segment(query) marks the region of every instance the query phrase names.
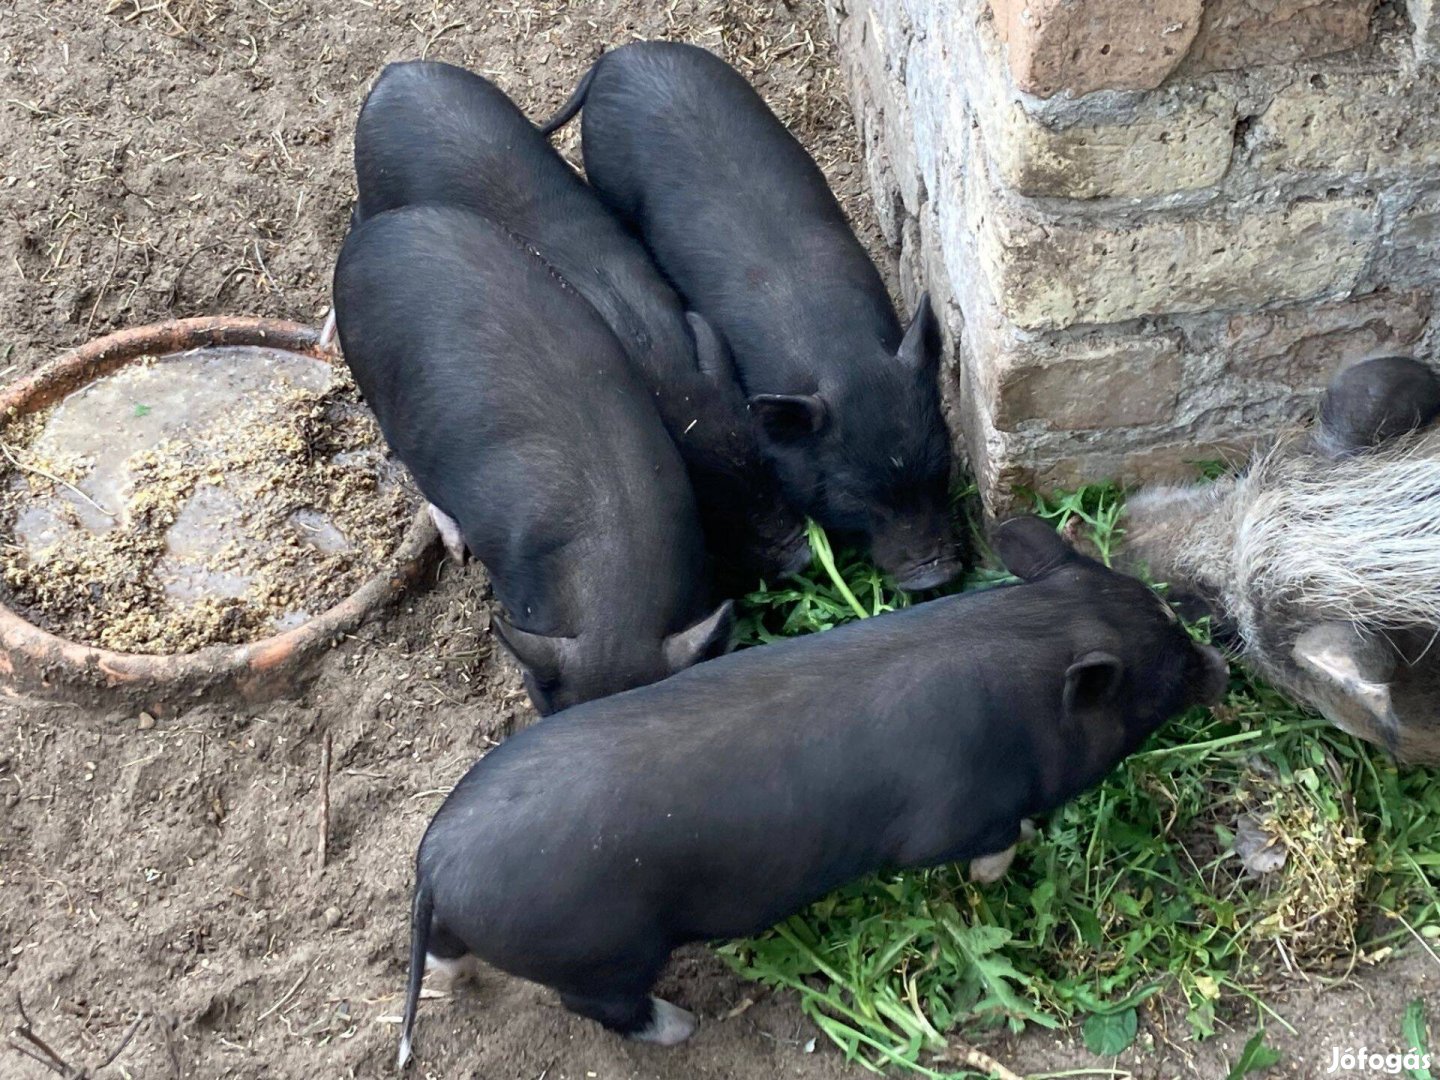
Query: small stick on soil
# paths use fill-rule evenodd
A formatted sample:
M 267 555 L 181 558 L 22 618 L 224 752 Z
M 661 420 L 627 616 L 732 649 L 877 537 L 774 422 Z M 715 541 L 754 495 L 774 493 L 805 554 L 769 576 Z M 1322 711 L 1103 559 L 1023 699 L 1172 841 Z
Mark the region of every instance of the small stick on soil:
M 462 22 L 456 21 L 443 26 L 431 33 L 420 55 L 422 60 L 427 59 L 430 48 L 438 41 L 440 37 L 453 30 L 464 29 L 466 24 Z
M 949 1052 L 947 1056 L 970 1068 L 976 1069 L 998 1080 L 1024 1080 L 1020 1076 L 981 1050 L 959 1041 L 951 1040 L 949 1044 Z
M 121 252 L 121 245 L 123 238 L 123 231 L 117 228 L 115 248 L 109 271 L 100 288 L 86 323 L 84 334 L 88 338 L 93 327 L 101 303 L 116 273 Z
M 33 1029 L 32 1023 L 25 1010 L 22 996 L 17 991 L 16 1006 L 21 1022 L 13 1029 L 8 1045 L 12 1050 L 69 1080 L 73 1080 L 80 1074 L 65 1062 Z
M 283 291 L 270 273 L 261 253 L 260 244 L 258 240 L 254 241 L 254 247 L 256 258 L 265 278 L 277 294 L 283 296 Z
M 100 505 L 75 486 L 44 470 L 20 462 L 14 455 L 9 445 L 0 441 L 0 451 L 16 469 L 39 476 L 65 488 L 75 494 L 100 512 L 113 520 L 118 516 Z
M 117 1060 L 129 1045 L 146 1017 L 144 1013 L 138 1014 L 116 1047 L 94 1071 L 70 1065 L 34 1031 L 33 1024 L 25 1010 L 22 996 L 17 992 L 16 1005 L 21 1021 L 13 1030 L 8 1044 L 11 1049 L 67 1080 L 88 1080 L 94 1074 L 102 1071 Z
M 317 874 L 326 867 L 329 831 L 329 781 L 331 769 L 332 739 L 330 732 L 326 732 L 322 739 L 319 778 L 319 797 L 320 801 L 318 835 Z
M 312 963 L 302 974 L 290 988 L 283 997 L 273 1004 L 258 1017 L 256 1023 L 269 1017 L 287 1003 L 295 994 L 308 977 L 315 965 Z
M 142 1023 L 146 1018 L 146 1014 L 142 1013 L 137 1016 L 116 1048 L 97 1068 L 96 1072 L 102 1071 L 114 1062 L 126 1049 L 138 1031 Z
M 1394 911 L 1393 915 L 1416 940 L 1435 962 L 1440 966 L 1440 956 L 1425 939 L 1400 913 Z

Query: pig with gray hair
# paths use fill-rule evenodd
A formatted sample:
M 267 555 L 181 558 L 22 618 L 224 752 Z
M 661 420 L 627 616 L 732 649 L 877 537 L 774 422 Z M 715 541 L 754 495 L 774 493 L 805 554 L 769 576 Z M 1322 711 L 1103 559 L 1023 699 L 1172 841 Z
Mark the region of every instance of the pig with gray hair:
M 1156 488 L 1136 494 L 1126 504 L 1128 556 L 1169 586 L 1177 606 L 1212 615 L 1217 632 L 1257 674 L 1317 710 L 1338 727 L 1412 763 L 1440 764 L 1440 423 L 1440 374 L 1411 358 L 1386 357 L 1360 362 L 1337 373 L 1323 397 L 1317 421 L 1309 431 L 1289 433 L 1258 454 L 1241 474 L 1204 486 Z

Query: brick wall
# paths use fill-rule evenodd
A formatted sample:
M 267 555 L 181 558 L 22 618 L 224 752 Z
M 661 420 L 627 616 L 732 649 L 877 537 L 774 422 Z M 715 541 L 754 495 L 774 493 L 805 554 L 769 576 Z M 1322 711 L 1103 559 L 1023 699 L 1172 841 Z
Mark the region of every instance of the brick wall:
M 831 19 L 851 85 L 882 227 L 899 252 L 906 300 L 928 286 L 955 348 L 946 379 L 951 416 L 988 504 L 1000 509 L 1016 483 L 1048 488 L 1113 477 L 1128 481 L 1194 476 L 1193 461 L 1227 455 L 1308 410 L 1336 364 L 1389 352 L 1431 357 L 1431 310 L 1440 275 L 1440 68 L 1440 0 L 1377 4 L 1370 0 L 829 0 Z

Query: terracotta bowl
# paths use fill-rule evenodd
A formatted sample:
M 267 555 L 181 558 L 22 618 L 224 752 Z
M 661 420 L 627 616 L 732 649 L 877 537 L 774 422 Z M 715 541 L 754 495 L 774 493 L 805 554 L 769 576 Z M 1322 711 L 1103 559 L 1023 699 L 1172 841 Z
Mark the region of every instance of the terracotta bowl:
M 0 690 L 11 696 L 169 711 L 200 700 L 258 701 L 295 692 L 312 672 L 318 658 L 366 620 L 384 611 L 432 570 L 440 554 L 436 530 L 422 506 L 387 562 L 351 596 L 298 627 L 242 645 L 217 645 L 178 655 L 127 654 L 69 641 L 37 627 L 0 602 Z M 319 348 L 317 329 L 293 323 L 250 318 L 214 317 L 171 321 L 119 331 L 89 343 L 53 361 L 28 378 L 0 392 L 0 417 L 8 418 L 39 410 L 142 356 L 168 354 L 205 346 L 266 346 L 332 362 L 335 358 Z

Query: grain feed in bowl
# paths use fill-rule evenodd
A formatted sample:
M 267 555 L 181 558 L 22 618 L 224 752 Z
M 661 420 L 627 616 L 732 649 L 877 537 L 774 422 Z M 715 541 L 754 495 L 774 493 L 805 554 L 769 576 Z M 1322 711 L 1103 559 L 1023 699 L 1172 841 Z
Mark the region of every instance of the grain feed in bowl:
M 418 502 L 343 367 L 284 350 L 230 345 L 142 359 L 82 388 L 41 413 L 12 421 L 0 433 L 0 525 L 5 539 L 0 561 L 6 603 L 36 624 L 70 640 L 123 652 L 182 654 L 213 644 L 240 644 L 297 626 L 352 593 L 393 553 Z

